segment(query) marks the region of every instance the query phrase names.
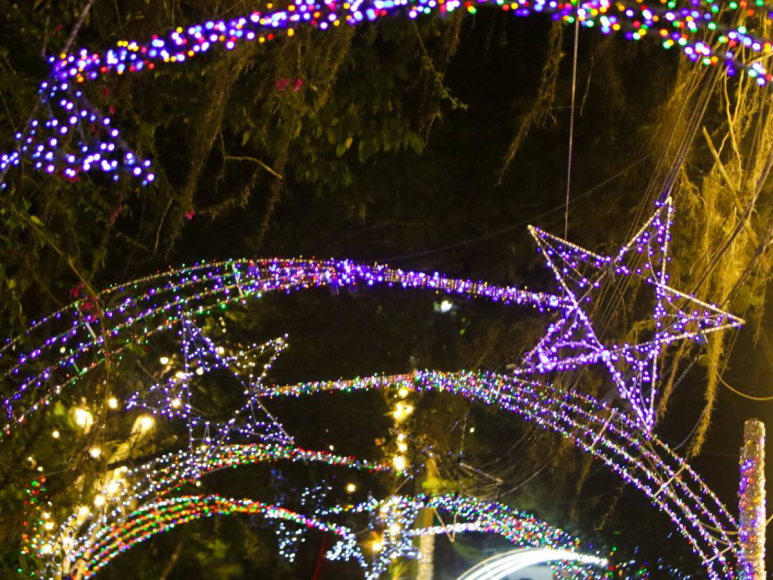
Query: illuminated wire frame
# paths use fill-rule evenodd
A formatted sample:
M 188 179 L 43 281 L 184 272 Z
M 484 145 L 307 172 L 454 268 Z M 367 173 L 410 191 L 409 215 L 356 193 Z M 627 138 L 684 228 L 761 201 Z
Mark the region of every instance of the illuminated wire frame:
M 390 268 L 386 266 L 358 264 L 347 260 L 313 260 L 268 259 L 264 260 L 237 260 L 207 264 L 203 263 L 150 276 L 108 288 L 95 297 L 78 301 L 34 323 L 24 335 L 8 340 L 0 349 L 0 373 L 6 386 L 2 402 L 6 422 L 0 435 L 9 435 L 15 427 L 67 387 L 75 384 L 103 365 L 106 357 L 117 358 L 130 346 L 146 341 L 155 334 L 179 328 L 183 320 L 196 320 L 219 310 L 273 292 L 289 293 L 293 291 L 327 287 L 331 289 L 381 286 L 434 291 L 462 298 L 477 298 L 510 305 L 530 306 L 540 310 L 561 308 L 566 304 L 560 296 L 505 286 Z
M 609 566 L 606 559 L 567 550 L 545 549 L 518 549 L 495 555 L 479 563 L 462 575 L 458 580 L 502 580 L 518 571 L 530 566 L 555 562 L 578 562 L 588 565 L 602 567 Z
M 127 401 L 126 409 L 142 408 L 169 418 L 180 418 L 187 422 L 191 450 L 203 446 L 210 453 L 229 441 L 233 433 L 244 437 L 292 445 L 292 439 L 263 404 L 259 400 L 260 386 L 275 360 L 288 345 L 283 337 L 261 345 L 256 345 L 233 356 L 226 355 L 222 346 L 218 347 L 189 320 L 185 319 L 178 332 L 182 345 L 183 363 L 182 369 L 168 377 L 165 382 L 152 385 L 145 393 L 136 393 Z M 245 397 L 245 403 L 225 422 L 211 421 L 192 405 L 190 384 L 196 379 L 214 371 L 227 371 L 241 388 Z M 257 357 L 266 353 L 271 354 L 257 377 L 254 373 Z
M 407 375 L 377 376 L 346 380 L 309 383 L 263 390 L 264 399 L 281 396 L 299 396 L 332 391 L 348 393 L 378 389 L 414 389 L 424 392 L 448 393 L 493 406 L 520 416 L 560 435 L 576 447 L 603 461 L 611 470 L 644 493 L 655 507 L 667 515 L 701 560 L 712 579 L 733 578 L 738 555 L 736 532 L 738 527 L 735 519 L 722 503 L 685 461 L 654 435 L 642 432 L 637 423 L 613 408 L 581 393 L 564 391 L 555 387 L 533 384 L 514 377 L 491 373 L 418 371 Z
M 146 186 L 156 178 L 150 170 L 150 161 L 137 159 L 119 138 L 117 129 L 108 127 L 111 118 L 102 115 L 86 100 L 81 89 L 73 87 L 108 73 L 124 74 L 152 70 L 160 63 L 183 63 L 222 44 L 228 51 L 245 42 L 264 42 L 283 35 L 293 36 L 296 28 L 307 25 L 323 31 L 343 24 L 356 25 L 392 15 L 404 14 L 413 19 L 423 14 L 437 13 L 445 15 L 461 8 L 473 14 L 482 6 L 492 5 L 521 17 L 548 12 L 555 19 L 596 28 L 606 35 L 623 29 L 628 40 L 655 39 L 666 49 L 678 46 L 691 61 L 708 66 L 723 65 L 730 76 L 741 70 L 761 86 L 768 84 L 773 78 L 758 57 L 771 54 L 771 41 L 750 35 L 745 26 L 735 26 L 740 11 L 744 18 L 757 12 L 762 17 L 770 17 L 770 7 L 760 3 L 732 2 L 728 5 L 715 0 L 681 9 L 671 0 L 664 7 L 635 1 L 590 0 L 576 4 L 552 0 L 476 1 L 444 0 L 359 0 L 352 2 L 328 2 L 305 0 L 265 13 L 255 12 L 226 21 L 218 20 L 176 28 L 165 34 L 156 34 L 146 42 L 124 40 L 102 53 L 81 49 L 75 53 L 50 57 L 51 75 L 40 87 L 42 109 L 47 113 L 16 135 L 17 149 L 0 157 L 0 191 L 6 187 L 2 177 L 9 168 L 20 164 L 23 158 L 31 159 L 34 169 L 60 173 L 66 179 L 77 179 L 79 173 L 100 170 L 116 181 L 123 172 L 139 179 Z M 718 33 L 713 41 L 702 38 L 705 31 Z
M 744 321 L 668 286 L 667 262 L 673 211 L 672 201 L 669 197 L 625 246 L 614 256 L 603 256 L 584 249 L 536 228 L 530 230 L 548 264 L 573 307 L 551 325 L 536 347 L 526 355 L 517 373 L 522 374 L 570 370 L 582 365 L 601 364 L 606 368 L 621 397 L 626 400 L 643 428 L 651 431 L 655 421 L 656 386 L 659 373 L 658 364 L 662 353 L 669 344 L 682 339 L 701 340 L 708 334 L 741 326 Z M 637 343 L 603 344 L 586 310 L 606 287 L 632 275 L 654 290 L 655 302 L 649 330 L 645 328 L 646 321 L 640 322 Z M 584 272 L 589 269 L 594 271 L 590 276 Z

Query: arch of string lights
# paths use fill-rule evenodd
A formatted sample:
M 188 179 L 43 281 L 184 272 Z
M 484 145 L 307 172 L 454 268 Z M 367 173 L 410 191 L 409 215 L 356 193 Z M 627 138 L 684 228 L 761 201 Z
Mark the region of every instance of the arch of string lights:
M 517 16 L 547 13 L 556 19 L 598 29 L 605 34 L 622 31 L 629 40 L 656 39 L 665 48 L 679 47 L 692 61 L 708 66 L 723 65 L 730 76 L 741 70 L 761 86 L 767 85 L 773 77 L 759 59 L 773 52 L 771 40 L 751 36 L 745 26 L 733 24 L 748 17 L 771 18 L 772 8 L 761 0 L 749 1 L 690 0 L 689 6 L 678 7 L 676 0 L 661 0 L 660 4 L 650 5 L 641 1 L 587 0 L 583 2 L 563 2 L 554 0 L 365 0 L 324 2 L 317 0 L 297 0 L 282 8 L 252 13 L 228 20 L 213 20 L 174 29 L 165 35 L 154 35 L 146 41 L 121 40 L 112 48 L 100 53 L 82 49 L 73 54 L 62 54 L 50 58 L 51 75 L 40 87 L 40 103 L 49 114 L 32 120 L 28 127 L 15 135 L 18 145 L 12 152 L 0 156 L 0 191 L 6 187 L 2 177 L 9 168 L 28 158 L 35 169 L 73 180 L 80 174 L 98 169 L 116 181 L 123 172 L 139 179 L 144 186 L 155 180 L 150 161 L 138 159 L 121 137 L 109 116 L 104 116 L 90 104 L 80 84 L 110 73 L 123 74 L 154 70 L 160 63 L 185 63 L 219 45 L 230 51 L 242 43 L 270 41 L 281 36 L 293 37 L 295 29 L 305 25 L 321 30 L 373 21 L 391 15 L 404 14 L 413 19 L 425 14 L 438 13 L 442 15 L 461 9 L 473 14 L 482 6 L 496 6 Z
M 179 327 L 187 317 L 201 317 L 271 292 L 289 293 L 293 291 L 322 287 L 390 286 L 405 289 L 424 289 L 464 298 L 475 298 L 508 304 L 528 306 L 542 310 L 566 307 L 564 299 L 556 295 L 431 274 L 394 269 L 385 266 L 357 264 L 346 260 L 333 261 L 271 259 L 267 260 L 237 260 L 207 264 L 203 263 L 150 276 L 107 288 L 95 297 L 80 300 L 32 324 L 25 334 L 6 341 L 0 349 L 0 375 L 12 391 L 1 399 L 6 420 L 1 435 L 10 435 L 13 429 L 64 389 L 78 382 L 105 363 L 106 357 L 117 358 L 130 345 L 147 340 L 157 333 Z
M 688 464 L 655 435 L 643 433 L 637 423 L 615 409 L 582 393 L 565 391 L 555 387 L 528 383 L 515 377 L 488 373 L 469 372 L 449 373 L 430 371 L 418 371 L 404 375 L 367 377 L 350 380 L 305 383 L 292 386 L 263 388 L 262 398 L 298 396 L 327 392 L 351 392 L 390 388 L 445 393 L 460 396 L 514 413 L 560 435 L 573 445 L 599 459 L 628 483 L 642 491 L 657 509 L 665 513 L 701 559 L 711 578 L 733 578 L 738 549 L 736 538 L 737 522 L 724 505 Z
M 0 371 L 14 391 L 3 399 L 7 435 L 65 388 L 73 385 L 107 363 L 120 359 L 128 345 L 146 342 L 153 334 L 175 330 L 182 340 L 186 368 L 175 378 L 150 388 L 149 395 L 162 397 L 162 414 L 187 418 L 191 424 L 198 420 L 189 413 L 187 381 L 216 367 L 224 368 L 241 357 L 221 357 L 213 342 L 196 330 L 194 320 L 262 294 L 324 287 L 385 286 L 430 290 L 460 298 L 474 298 L 557 311 L 559 316 L 513 376 L 473 373 L 423 373 L 266 389 L 261 380 L 285 343 L 280 339 L 252 348 L 258 353 L 274 352 L 262 375 L 243 384 L 251 405 L 266 397 L 332 390 L 359 390 L 399 385 L 403 388 L 447 392 L 498 406 L 561 434 L 578 447 L 601 459 L 614 471 L 645 493 L 656 507 L 666 513 L 702 559 L 712 578 L 732 577 L 736 547 L 729 534 L 737 528 L 734 518 L 687 464 L 651 433 L 657 359 L 668 344 L 679 339 L 700 339 L 706 334 L 742 324 L 740 319 L 668 287 L 666 267 L 672 209 L 669 199 L 615 256 L 598 255 L 536 229 L 531 231 L 564 292 L 562 296 L 509 287 L 342 261 L 288 260 L 231 261 L 212 264 L 199 264 L 108 288 L 97 296 L 85 298 L 33 324 L 28 332 L 0 347 Z M 656 298 L 650 338 L 638 344 L 607 344 L 599 339 L 584 309 L 607 279 L 634 274 L 653 287 Z M 607 367 L 621 397 L 629 402 L 633 418 L 584 395 L 534 383 L 529 375 L 571 370 L 591 363 Z M 202 462 L 227 441 L 234 426 L 244 434 L 267 438 L 263 427 L 242 416 L 218 427 L 218 438 L 203 437 L 205 445 L 216 444 L 202 456 Z M 153 403 L 131 397 L 128 404 L 153 409 Z M 580 274 L 584 266 L 597 272 L 590 277 Z M 291 443 L 291 438 L 278 436 L 276 440 Z
M 63 562 L 52 559 L 52 566 L 62 566 L 64 575 L 86 579 L 92 577 L 118 556 L 140 543 L 192 521 L 217 515 L 250 514 L 288 522 L 301 529 L 315 529 L 336 535 L 340 539 L 325 555 L 330 560 L 358 562 L 367 580 L 378 580 L 394 559 L 402 557 L 417 558 L 413 540 L 416 536 L 471 532 L 500 535 L 518 547 L 550 548 L 568 551 L 578 549 L 578 539 L 527 514 L 495 502 L 483 501 L 454 495 L 426 496 L 392 496 L 384 501 L 370 500 L 360 504 L 340 505 L 315 510 L 313 514 L 300 514 L 282 507 L 247 499 L 237 500 L 214 494 L 157 498 L 135 509 L 113 510 L 94 527 L 87 538 L 82 539 L 67 552 Z M 366 555 L 356 533 L 335 519 L 353 514 L 365 514 L 370 520 L 369 528 L 380 535 L 379 548 L 373 556 Z M 415 527 L 416 517 L 420 509 L 428 509 L 454 518 L 454 524 Z M 592 576 L 581 566 L 571 567 L 581 577 Z
M 200 449 L 166 454 L 134 468 L 121 467 L 111 471 L 101 484 L 97 491 L 101 501 L 99 506 L 92 509 L 82 506 L 63 518 L 60 524 L 54 525 L 48 506 L 36 499 L 45 493 L 45 479 L 37 483 L 33 497 L 34 514 L 30 514 L 29 529 L 23 536 L 23 553 L 34 556 L 45 565 L 40 571 L 41 579 L 70 573 L 74 564 L 86 554 L 92 554 L 109 529 L 114 529 L 137 512 L 137 506 L 150 505 L 165 498 L 186 484 L 198 482 L 202 477 L 223 470 L 261 463 L 288 462 L 310 464 L 322 464 L 369 472 L 387 472 L 390 466 L 320 451 L 310 451 L 292 446 L 257 444 L 223 444 L 211 450 Z

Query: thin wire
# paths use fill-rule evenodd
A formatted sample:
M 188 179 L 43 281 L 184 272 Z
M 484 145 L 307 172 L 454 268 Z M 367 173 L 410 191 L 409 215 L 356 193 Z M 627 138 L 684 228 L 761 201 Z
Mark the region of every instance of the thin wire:
M 568 150 L 567 177 L 565 210 L 564 239 L 568 238 L 569 216 L 571 177 L 573 146 L 573 140 L 575 116 L 576 88 L 578 57 L 579 25 L 579 18 L 575 17 L 575 27 L 574 44 L 573 61 L 572 84 L 571 98 L 570 121 L 569 143 Z
M 750 400 L 760 402 L 766 402 L 773 401 L 773 396 L 763 397 L 758 397 L 746 394 L 734 388 L 726 382 L 723 378 L 720 373 L 716 373 L 717 378 L 724 386 L 737 395 Z
M 504 234 L 529 224 L 546 217 L 564 208 L 566 204 L 561 204 L 540 214 L 518 222 L 502 229 L 446 246 L 420 252 L 386 258 L 380 258 L 374 261 L 383 262 L 391 262 L 424 256 L 443 252 L 455 249 L 469 245 Z M 582 194 L 574 198 L 571 202 L 575 204 L 615 180 L 651 157 L 654 153 L 649 153 L 624 168 L 620 171 L 589 189 Z

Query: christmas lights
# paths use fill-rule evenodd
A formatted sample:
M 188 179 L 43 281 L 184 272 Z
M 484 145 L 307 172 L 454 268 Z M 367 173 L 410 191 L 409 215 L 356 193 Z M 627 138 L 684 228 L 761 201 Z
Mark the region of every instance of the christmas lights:
M 263 389 L 263 399 L 281 396 L 303 396 L 324 392 L 338 392 L 351 393 L 361 391 L 408 388 L 423 392 L 438 392 L 460 396 L 514 413 L 562 436 L 570 443 L 604 462 L 611 470 L 645 494 L 656 508 L 665 513 L 701 559 L 711 578 L 731 578 L 738 553 L 735 532 L 738 528 L 736 521 L 723 504 L 684 460 L 653 434 L 641 431 L 638 423 L 610 406 L 578 392 L 569 392 L 553 386 L 531 383 L 515 377 L 492 373 L 418 371 L 404 375 L 367 377 L 350 380 L 308 383 Z
M 290 444 L 292 439 L 259 400 L 260 384 L 276 359 L 286 346 L 284 339 L 278 339 L 263 345 L 255 345 L 249 350 L 241 351 L 235 356 L 227 356 L 189 320 L 184 320 L 178 332 L 182 345 L 183 359 L 183 369 L 168 377 L 166 382 L 153 384 L 141 398 L 137 392 L 127 402 L 126 409 L 138 407 L 150 410 L 154 414 L 160 414 L 168 418 L 181 418 L 187 421 L 190 447 L 194 449 L 202 445 L 211 453 L 219 446 L 229 441 L 231 434 L 235 432 L 243 436 L 256 437 L 263 441 L 271 441 Z M 246 398 L 246 403 L 235 411 L 232 417 L 224 423 L 209 420 L 194 410 L 191 400 L 190 382 L 214 370 L 224 370 L 230 373 L 241 387 Z M 271 356 L 258 377 L 252 375 L 256 364 L 254 357 L 271 351 Z
M 109 73 L 122 74 L 153 70 L 161 63 L 185 63 L 217 46 L 230 50 L 245 42 L 263 43 L 281 36 L 293 37 L 298 26 L 309 26 L 322 31 L 346 24 L 357 25 L 400 13 L 412 18 L 437 12 L 442 16 L 461 8 L 472 14 L 482 7 L 495 6 L 522 17 L 543 13 L 552 14 L 553 19 L 597 29 L 606 34 L 623 30 L 628 40 L 656 39 L 666 50 L 677 46 L 691 61 L 708 66 L 724 65 L 729 76 L 741 70 L 761 86 L 768 84 L 773 77 L 758 58 L 773 53 L 772 40 L 753 37 L 743 25 L 735 26 L 736 15 L 771 17 L 771 9 L 758 0 L 752 4 L 734 1 L 725 6 L 716 0 L 701 3 L 696 0 L 680 8 L 674 0 L 661 0 L 661 6 L 644 4 L 642 0 L 612 3 L 608 0 L 592 0 L 576 3 L 551 0 L 476 0 L 360 0 L 349 2 L 302 0 L 265 13 L 255 12 L 228 20 L 215 20 L 176 28 L 165 35 L 154 34 L 149 41 L 123 40 L 102 53 L 81 49 L 73 53 L 50 57 L 51 75 L 40 87 L 41 104 L 48 114 L 42 121 L 36 118 L 25 131 L 16 135 L 19 145 L 12 153 L 0 155 L 0 176 L 27 157 L 36 169 L 59 174 L 68 179 L 77 179 L 79 173 L 99 169 L 117 180 L 122 172 L 137 178 L 145 185 L 155 180 L 148 161 L 139 161 L 119 138 L 117 129 L 109 128 L 110 118 L 102 116 L 85 98 L 82 91 L 71 87 Z M 68 132 L 78 135 L 71 144 Z
M 25 334 L 7 341 L 0 349 L 0 372 L 9 387 L 2 401 L 7 421 L 0 434 L 7 435 L 20 423 L 64 389 L 77 383 L 104 363 L 107 350 L 110 357 L 119 358 L 128 346 L 146 342 L 153 335 L 176 328 L 186 319 L 200 319 L 218 310 L 273 292 L 288 292 L 323 287 L 389 286 L 404 289 L 424 289 L 460 297 L 477 298 L 505 304 L 531 306 L 540 310 L 561 308 L 566 305 L 562 298 L 555 295 L 432 274 L 395 269 L 380 265 L 364 265 L 345 260 L 334 261 L 269 259 L 265 260 L 237 260 L 208 264 L 202 263 L 113 286 L 92 297 L 78 301 L 41 320 L 33 322 Z
M 672 202 L 669 197 L 625 246 L 614 256 L 602 256 L 579 247 L 536 228 L 530 230 L 548 264 L 573 307 L 549 328 L 536 347 L 527 354 L 517 374 L 544 373 L 574 369 L 581 365 L 600 363 L 605 366 L 621 397 L 627 400 L 644 429 L 652 430 L 655 419 L 656 383 L 658 379 L 658 360 L 665 347 L 678 340 L 687 339 L 699 340 L 710 333 L 740 326 L 744 321 L 719 309 L 669 287 L 666 270 L 673 212 Z M 590 304 L 595 294 L 601 294 L 603 285 L 629 275 L 637 276 L 654 289 L 655 301 L 651 330 L 645 340 L 640 339 L 647 331 L 639 331 L 639 340 L 636 344 L 627 343 L 605 346 L 597 335 L 584 305 Z M 597 272 L 589 278 L 582 271 L 583 263 Z
M 765 540 L 767 524 L 765 478 L 765 426 L 760 420 L 752 419 L 745 422 L 744 435 L 744 445 L 741 450 L 740 464 L 741 474 L 739 493 L 740 498 L 739 505 L 740 518 L 739 535 L 740 554 L 739 559 L 739 580 L 762 580 L 766 579 L 765 568 Z
M 328 559 L 357 562 L 364 571 L 366 580 L 377 580 L 390 562 L 399 557 L 415 557 L 411 538 L 425 534 L 447 533 L 444 527 L 416 528 L 414 523 L 417 510 L 425 508 L 447 513 L 461 520 L 458 529 L 500 535 L 516 546 L 576 550 L 579 540 L 526 514 L 494 502 L 486 502 L 458 496 L 393 496 L 384 501 L 371 500 L 361 504 L 337 506 L 321 510 L 316 515 L 304 515 L 279 507 L 252 500 L 236 500 L 216 495 L 206 495 L 159 499 L 108 522 L 93 534 L 90 542 L 67 553 L 65 573 L 89 579 L 117 556 L 158 534 L 195 520 L 216 515 L 253 514 L 335 534 L 340 539 L 327 554 Z M 384 541 L 373 557 L 367 556 L 354 531 L 335 521 L 337 517 L 349 514 L 364 514 L 372 516 L 369 529 L 383 534 Z
M 40 514 L 46 514 L 39 499 L 31 502 L 37 509 L 37 516 L 30 514 L 33 528 L 23 536 L 23 553 L 39 557 L 44 564 L 41 578 L 46 577 L 60 566 L 70 566 L 97 541 L 101 538 L 100 531 L 111 526 L 133 510 L 134 506 L 163 498 L 186 484 L 198 482 L 203 476 L 224 470 L 252 464 L 285 461 L 305 463 L 317 463 L 375 473 L 389 471 L 388 466 L 324 452 L 307 450 L 280 445 L 248 444 L 244 445 L 222 445 L 212 452 L 200 448 L 192 452 L 170 453 L 134 468 L 123 467 L 113 470 L 105 480 L 97 495 L 103 499 L 92 508 L 82 506 L 63 518 L 61 525 L 51 526 L 49 517 L 43 518 Z M 38 498 L 46 489 L 36 481 L 30 488 L 30 497 Z M 63 554 L 73 556 L 62 559 Z

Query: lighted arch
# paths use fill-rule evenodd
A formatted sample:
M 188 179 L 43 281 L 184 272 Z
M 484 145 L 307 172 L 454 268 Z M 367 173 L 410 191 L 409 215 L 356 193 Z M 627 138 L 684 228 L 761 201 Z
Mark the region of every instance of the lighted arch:
M 458 580 L 500 580 L 513 573 L 530 566 L 554 562 L 572 562 L 600 567 L 607 567 L 608 560 L 595 556 L 583 554 L 568 550 L 554 549 L 518 549 L 495 555 L 479 563 L 462 575 Z
M 265 388 L 263 397 L 300 396 L 324 392 L 350 392 L 389 388 L 404 388 L 452 394 L 501 408 L 558 433 L 575 446 L 601 460 L 626 481 L 641 490 L 656 508 L 668 515 L 699 557 L 712 578 L 732 578 L 738 555 L 738 547 L 733 533 L 737 528 L 736 520 L 688 464 L 655 435 L 643 434 L 638 425 L 622 413 L 584 394 L 562 390 L 554 387 L 529 383 L 516 378 L 492 373 L 419 371 L 403 375 L 366 377 L 351 380 L 305 383 L 292 386 Z
M 483 533 L 499 535 L 518 547 L 541 548 L 545 546 L 570 551 L 578 545 L 577 539 L 527 514 L 497 503 L 456 496 L 394 496 L 384 501 L 371 501 L 360 504 L 329 509 L 321 516 L 300 514 L 281 507 L 247 499 L 237 500 L 216 495 L 198 495 L 165 498 L 152 502 L 121 518 L 115 518 L 96 531 L 93 540 L 72 553 L 70 557 L 73 562 L 70 575 L 85 579 L 91 578 L 115 558 L 138 544 L 178 526 L 215 515 L 258 514 L 270 519 L 284 520 L 337 535 L 345 546 L 343 555 L 339 552 L 335 559 L 359 561 L 368 580 L 373 580 L 381 575 L 369 568 L 358 546 L 356 534 L 348 528 L 335 522 L 336 515 L 355 513 L 371 513 L 396 500 L 414 509 L 433 509 L 457 518 L 457 523 L 450 526 L 433 526 L 425 528 L 412 528 L 406 532 L 406 540 L 416 536 L 445 534 L 450 531 Z
M 567 306 L 561 297 L 514 288 L 345 261 L 276 260 L 244 260 L 196 265 L 110 287 L 98 295 L 98 303 L 83 299 L 34 324 L 24 336 L 7 342 L 0 350 L 0 368 L 7 384 L 16 385 L 12 394 L 3 399 L 7 419 L 6 434 L 63 389 L 74 384 L 103 364 L 106 349 L 112 357 L 119 357 L 124 349 L 157 333 L 175 328 L 184 318 L 203 317 L 217 309 L 271 292 L 286 292 L 311 288 L 388 285 L 406 289 L 421 289 L 545 309 L 562 308 Z M 576 446 L 598 457 L 630 483 L 642 490 L 657 508 L 665 512 L 696 551 L 713 578 L 731 577 L 738 549 L 730 534 L 737 528 L 734 518 L 688 465 L 656 437 L 645 433 L 620 413 L 587 396 L 546 387 L 537 387 L 511 377 L 465 373 L 448 374 L 427 372 L 389 378 L 373 377 L 359 381 L 343 381 L 275 390 L 275 394 L 299 394 L 304 390 L 320 390 L 374 388 L 416 381 L 418 388 L 439 390 L 498 405 L 562 434 Z
M 104 363 L 106 346 L 110 357 L 117 358 L 129 346 L 143 341 L 160 332 L 174 329 L 184 317 L 202 317 L 219 308 L 261 297 L 265 293 L 294 291 L 320 287 L 396 286 L 402 289 L 422 289 L 459 296 L 534 307 L 541 310 L 560 308 L 565 305 L 563 298 L 555 295 L 432 274 L 395 269 L 379 265 L 358 264 L 347 260 L 333 261 L 278 259 L 234 260 L 209 264 L 205 263 L 157 274 L 107 288 L 92 299 L 80 300 L 32 324 L 26 333 L 6 342 L 0 349 L 0 376 L 13 390 L 2 399 L 6 420 L 1 434 L 6 435 L 64 389 L 75 384 Z

